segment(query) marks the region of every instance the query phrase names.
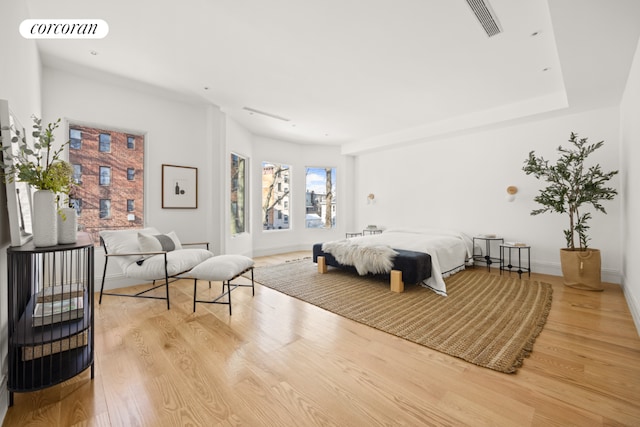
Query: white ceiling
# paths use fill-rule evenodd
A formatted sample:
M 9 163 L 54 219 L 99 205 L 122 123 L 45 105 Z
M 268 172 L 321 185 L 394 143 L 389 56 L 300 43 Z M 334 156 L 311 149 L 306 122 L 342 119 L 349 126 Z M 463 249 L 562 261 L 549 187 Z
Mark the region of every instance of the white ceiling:
M 228 115 L 256 134 L 299 143 L 342 144 L 344 153 L 392 143 L 440 134 L 565 108 L 581 109 L 619 104 L 640 32 L 640 0 L 489 0 L 504 32 L 489 38 L 464 0 L 188 0 L 165 2 L 154 0 L 64 1 L 28 0 L 31 18 L 101 18 L 109 24 L 109 36 L 99 40 L 37 40 L 45 65 L 98 75 L 97 70 L 173 91 L 192 99 L 216 104 Z M 285 121 L 247 112 L 245 106 L 290 119 Z

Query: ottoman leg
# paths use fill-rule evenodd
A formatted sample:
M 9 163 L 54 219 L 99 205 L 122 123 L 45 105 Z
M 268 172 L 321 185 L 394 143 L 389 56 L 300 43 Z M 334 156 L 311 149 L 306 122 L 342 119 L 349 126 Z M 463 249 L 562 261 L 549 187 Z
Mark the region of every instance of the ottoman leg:
M 227 289 L 228 298 L 229 314 L 231 317 L 232 313 L 232 309 L 231 294 L 230 281 L 229 279 L 226 283 Z M 223 293 L 224 291 L 224 284 L 223 286 Z
M 194 290 L 193 307 L 193 311 L 195 314 L 196 310 L 196 302 L 197 296 L 196 298 L 197 288 L 197 279 L 194 279 Z

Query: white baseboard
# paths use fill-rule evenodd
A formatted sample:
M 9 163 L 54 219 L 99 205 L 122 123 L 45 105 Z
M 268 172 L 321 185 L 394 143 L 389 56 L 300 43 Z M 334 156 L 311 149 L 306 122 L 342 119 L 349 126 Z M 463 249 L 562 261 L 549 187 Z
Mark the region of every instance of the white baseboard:
M 105 282 L 104 289 L 105 291 L 136 285 L 144 282 L 144 281 L 133 279 L 129 279 L 125 278 L 122 274 L 114 274 L 112 275 L 107 275 L 105 278 Z M 102 279 L 102 275 L 94 278 L 94 292 L 100 292 L 100 290 Z
M 532 271 L 537 273 L 546 274 L 557 276 L 562 276 L 562 271 L 560 263 L 542 262 L 532 263 Z M 622 284 L 621 277 L 621 273 L 615 270 L 603 268 L 601 271 L 601 277 L 603 282 L 618 284 Z
M 260 257 L 265 256 L 276 255 L 285 253 L 289 252 L 306 251 L 312 251 L 312 245 L 308 244 L 302 245 L 294 245 L 275 248 L 271 248 L 262 250 L 254 250 L 253 255 L 255 257 Z
M 636 297 L 630 287 L 622 285 L 622 286 L 626 301 L 629 308 L 636 327 L 636 331 L 640 337 L 640 299 Z

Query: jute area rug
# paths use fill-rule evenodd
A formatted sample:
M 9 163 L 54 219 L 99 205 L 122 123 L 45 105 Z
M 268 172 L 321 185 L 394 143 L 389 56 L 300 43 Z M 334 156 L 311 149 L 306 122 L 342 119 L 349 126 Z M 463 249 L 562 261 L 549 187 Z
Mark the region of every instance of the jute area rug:
M 551 307 L 552 285 L 532 280 L 518 279 L 517 275 L 492 275 L 482 270 L 468 269 L 446 279 L 448 297 L 442 297 L 419 285 L 406 286 L 403 293 L 390 292 L 388 279 L 381 276 L 359 276 L 355 273 L 329 267 L 327 274 L 318 274 L 316 264 L 308 259 L 254 269 L 255 281 L 263 285 L 358 322 L 486 368 L 506 373 L 514 373 L 531 351 L 536 338 L 543 328 Z

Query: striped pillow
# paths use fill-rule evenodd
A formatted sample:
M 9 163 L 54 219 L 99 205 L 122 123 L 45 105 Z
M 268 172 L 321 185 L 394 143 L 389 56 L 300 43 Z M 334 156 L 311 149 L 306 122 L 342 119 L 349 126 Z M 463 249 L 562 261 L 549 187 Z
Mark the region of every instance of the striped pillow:
M 167 234 L 160 234 L 154 235 L 142 233 L 138 233 L 138 241 L 141 252 L 155 252 L 164 251 L 168 252 L 182 249 L 181 244 L 176 234 L 173 231 Z

